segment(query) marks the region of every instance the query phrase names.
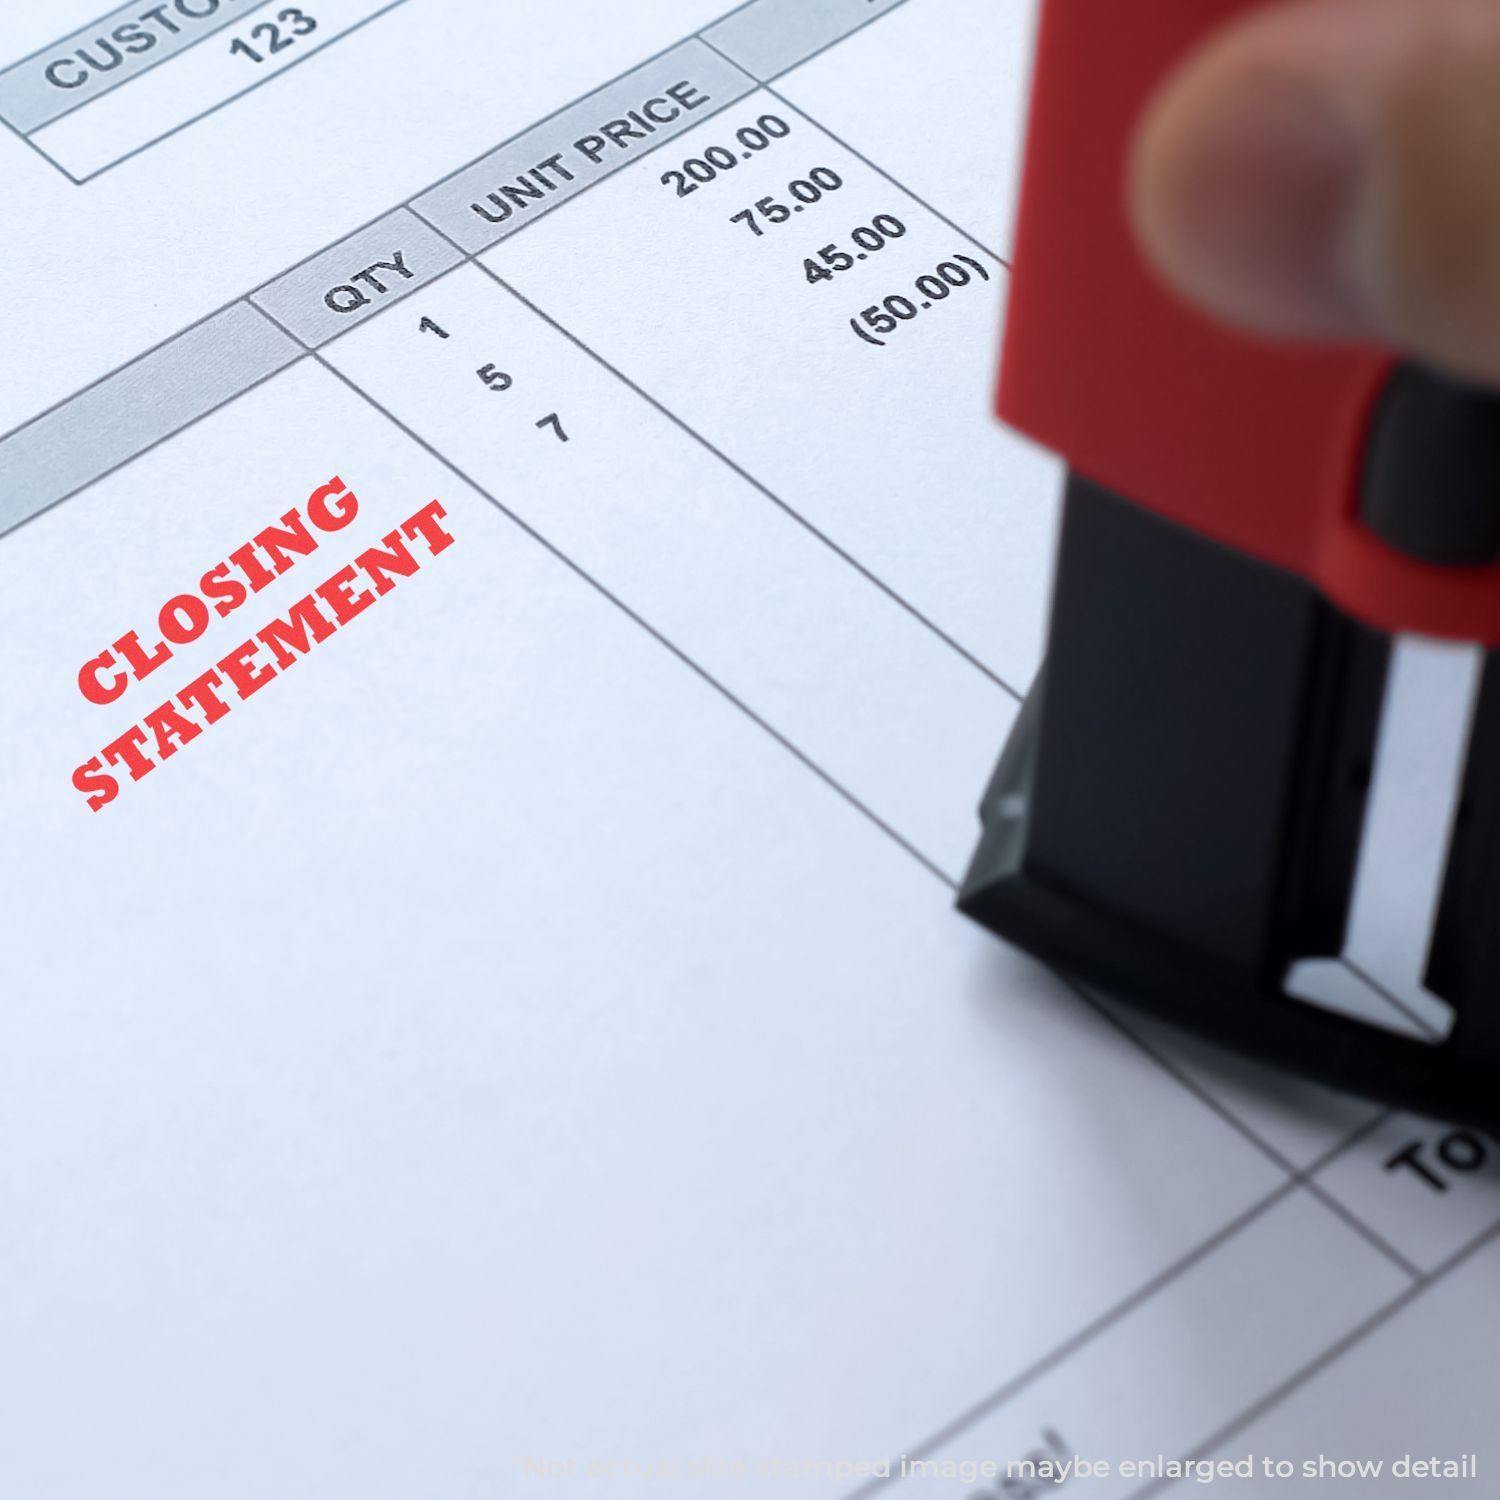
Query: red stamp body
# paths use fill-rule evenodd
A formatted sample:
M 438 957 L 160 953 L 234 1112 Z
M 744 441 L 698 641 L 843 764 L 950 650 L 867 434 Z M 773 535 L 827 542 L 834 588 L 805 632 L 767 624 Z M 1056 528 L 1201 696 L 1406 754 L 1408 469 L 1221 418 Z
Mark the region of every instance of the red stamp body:
M 1371 421 L 1395 361 L 1384 350 L 1315 350 L 1255 341 L 1217 326 L 1170 294 L 1143 261 L 1130 229 L 1125 202 L 1127 158 L 1134 129 L 1152 92 L 1185 54 L 1214 29 L 1264 0 L 1148 0 L 1104 5 L 1095 0 L 1046 0 L 1043 9 L 999 401 L 1002 418 L 1066 458 L 1073 470 L 1152 511 L 1309 580 L 1355 617 L 1380 628 L 1500 644 L 1500 564 L 1453 566 L 1421 560 L 1387 543 L 1360 519 L 1359 491 Z

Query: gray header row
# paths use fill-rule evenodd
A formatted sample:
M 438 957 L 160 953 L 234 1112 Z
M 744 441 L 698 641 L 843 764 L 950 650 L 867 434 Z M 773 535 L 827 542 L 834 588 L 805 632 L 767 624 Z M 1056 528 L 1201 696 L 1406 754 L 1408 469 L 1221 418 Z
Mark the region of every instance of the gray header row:
M 303 353 L 297 344 L 260 312 L 243 302 L 234 304 L 102 380 L 0 441 L 0 533 L 11 529 L 295 361 Z
M 261 8 L 269 0 L 165 0 L 153 5 L 134 0 L 0 73 L 0 117 L 25 135 L 126 82 L 205 37 Z
M 905 0 L 757 0 L 704 29 L 701 36 L 760 81 L 769 81 L 897 5 Z

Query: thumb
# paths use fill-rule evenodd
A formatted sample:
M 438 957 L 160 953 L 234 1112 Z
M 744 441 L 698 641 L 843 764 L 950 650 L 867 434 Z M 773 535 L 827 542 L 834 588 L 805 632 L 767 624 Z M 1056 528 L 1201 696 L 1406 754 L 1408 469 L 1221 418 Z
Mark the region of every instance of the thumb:
M 1216 37 L 1172 78 L 1149 109 L 1134 146 L 1130 207 L 1143 250 L 1178 291 L 1222 317 L 1266 334 L 1321 339 L 1386 341 L 1471 379 L 1500 385 L 1500 0 L 1300 0 L 1257 11 Z

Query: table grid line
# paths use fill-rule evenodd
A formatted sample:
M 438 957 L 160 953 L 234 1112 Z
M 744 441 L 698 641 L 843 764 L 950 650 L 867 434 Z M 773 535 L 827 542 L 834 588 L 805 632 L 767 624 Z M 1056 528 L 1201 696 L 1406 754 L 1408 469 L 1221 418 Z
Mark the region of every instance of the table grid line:
M 1292 1374 L 1229 1423 L 1218 1429 L 1187 1455 L 1189 1459 L 1207 1458 L 1277 1407 L 1421 1298 L 1425 1293 L 1500 1238 L 1500 1219 L 1470 1239 L 1436 1268 L 1403 1291 Z M 1149 1500 L 1182 1482 L 1179 1478 L 1156 1479 L 1131 1493 L 1127 1500 Z
M 1309 1191 L 1316 1198 L 1315 1179 L 1331 1165 L 1396 1117 L 1394 1110 L 1377 1113 L 1178 1260 L 980 1402 L 918 1444 L 903 1451 L 909 1459 L 931 1458 L 940 1448 L 1003 1407 L 1132 1312 L 1150 1300 L 1297 1191 Z M 1189 1457 L 1207 1457 L 1418 1298 L 1424 1292 L 1500 1236 L 1499 1218 L 1429 1273 L 1413 1267 L 1414 1279 L 1397 1295 L 1307 1363 L 1194 1449 Z M 899 1474 L 873 1479 L 847 1493 L 842 1500 L 865 1500 L 899 1482 Z M 1180 1481 L 1164 1479 L 1132 1493 L 1126 1500 L 1148 1500 Z
M 30 136 L 19 130 L 7 120 L 0 116 L 0 124 L 4 124 L 7 131 L 18 140 L 24 143 L 50 166 L 66 177 L 76 186 L 81 185 L 81 181 L 47 153 L 44 149 L 31 140 Z M 64 403 L 73 397 L 64 398 Z
M 1235 1112 L 1215 1096 L 1210 1088 L 1194 1079 L 1188 1072 L 1131 1027 L 1128 1020 L 1104 1004 L 1087 989 L 1059 970 L 1052 970 L 1063 982 L 1173 1078 L 1183 1088 L 1194 1095 L 1212 1112 L 1264 1154 L 1271 1162 L 1292 1177 L 1299 1175 L 1296 1165 Z M 1308 1192 L 1410 1278 L 1416 1281 L 1422 1274 L 1417 1266 L 1382 1235 L 1314 1179 L 1309 1178 L 1302 1184 Z M 1372 1113 L 1379 1117 L 1378 1106 L 1370 1105 Z
M 1330 1149 L 1286 1179 L 1079 1330 L 948 1423 L 902 1453 L 909 1459 L 927 1459 L 943 1446 L 1000 1409 L 1177 1280 L 1306 1185 L 1308 1181 L 1393 1116 L 1388 1111 L 1352 1130 Z M 899 1473 L 875 1478 L 846 1493 L 842 1500 L 865 1500 L 899 1482 Z

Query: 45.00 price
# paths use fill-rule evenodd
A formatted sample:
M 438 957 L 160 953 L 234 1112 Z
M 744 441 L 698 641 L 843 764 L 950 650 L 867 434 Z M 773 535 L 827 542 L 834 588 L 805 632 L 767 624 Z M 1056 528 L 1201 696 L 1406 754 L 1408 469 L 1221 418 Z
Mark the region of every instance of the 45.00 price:
M 804 271 L 807 282 L 815 285 L 821 281 L 832 280 L 836 273 L 850 269 L 873 253 L 883 249 L 888 242 L 906 235 L 906 228 L 902 222 L 890 214 L 877 214 L 872 220 L 870 225 L 858 227 L 851 231 L 850 237 L 858 249 L 852 254 L 832 243 L 818 251 L 818 258 L 807 257 L 804 262 Z

